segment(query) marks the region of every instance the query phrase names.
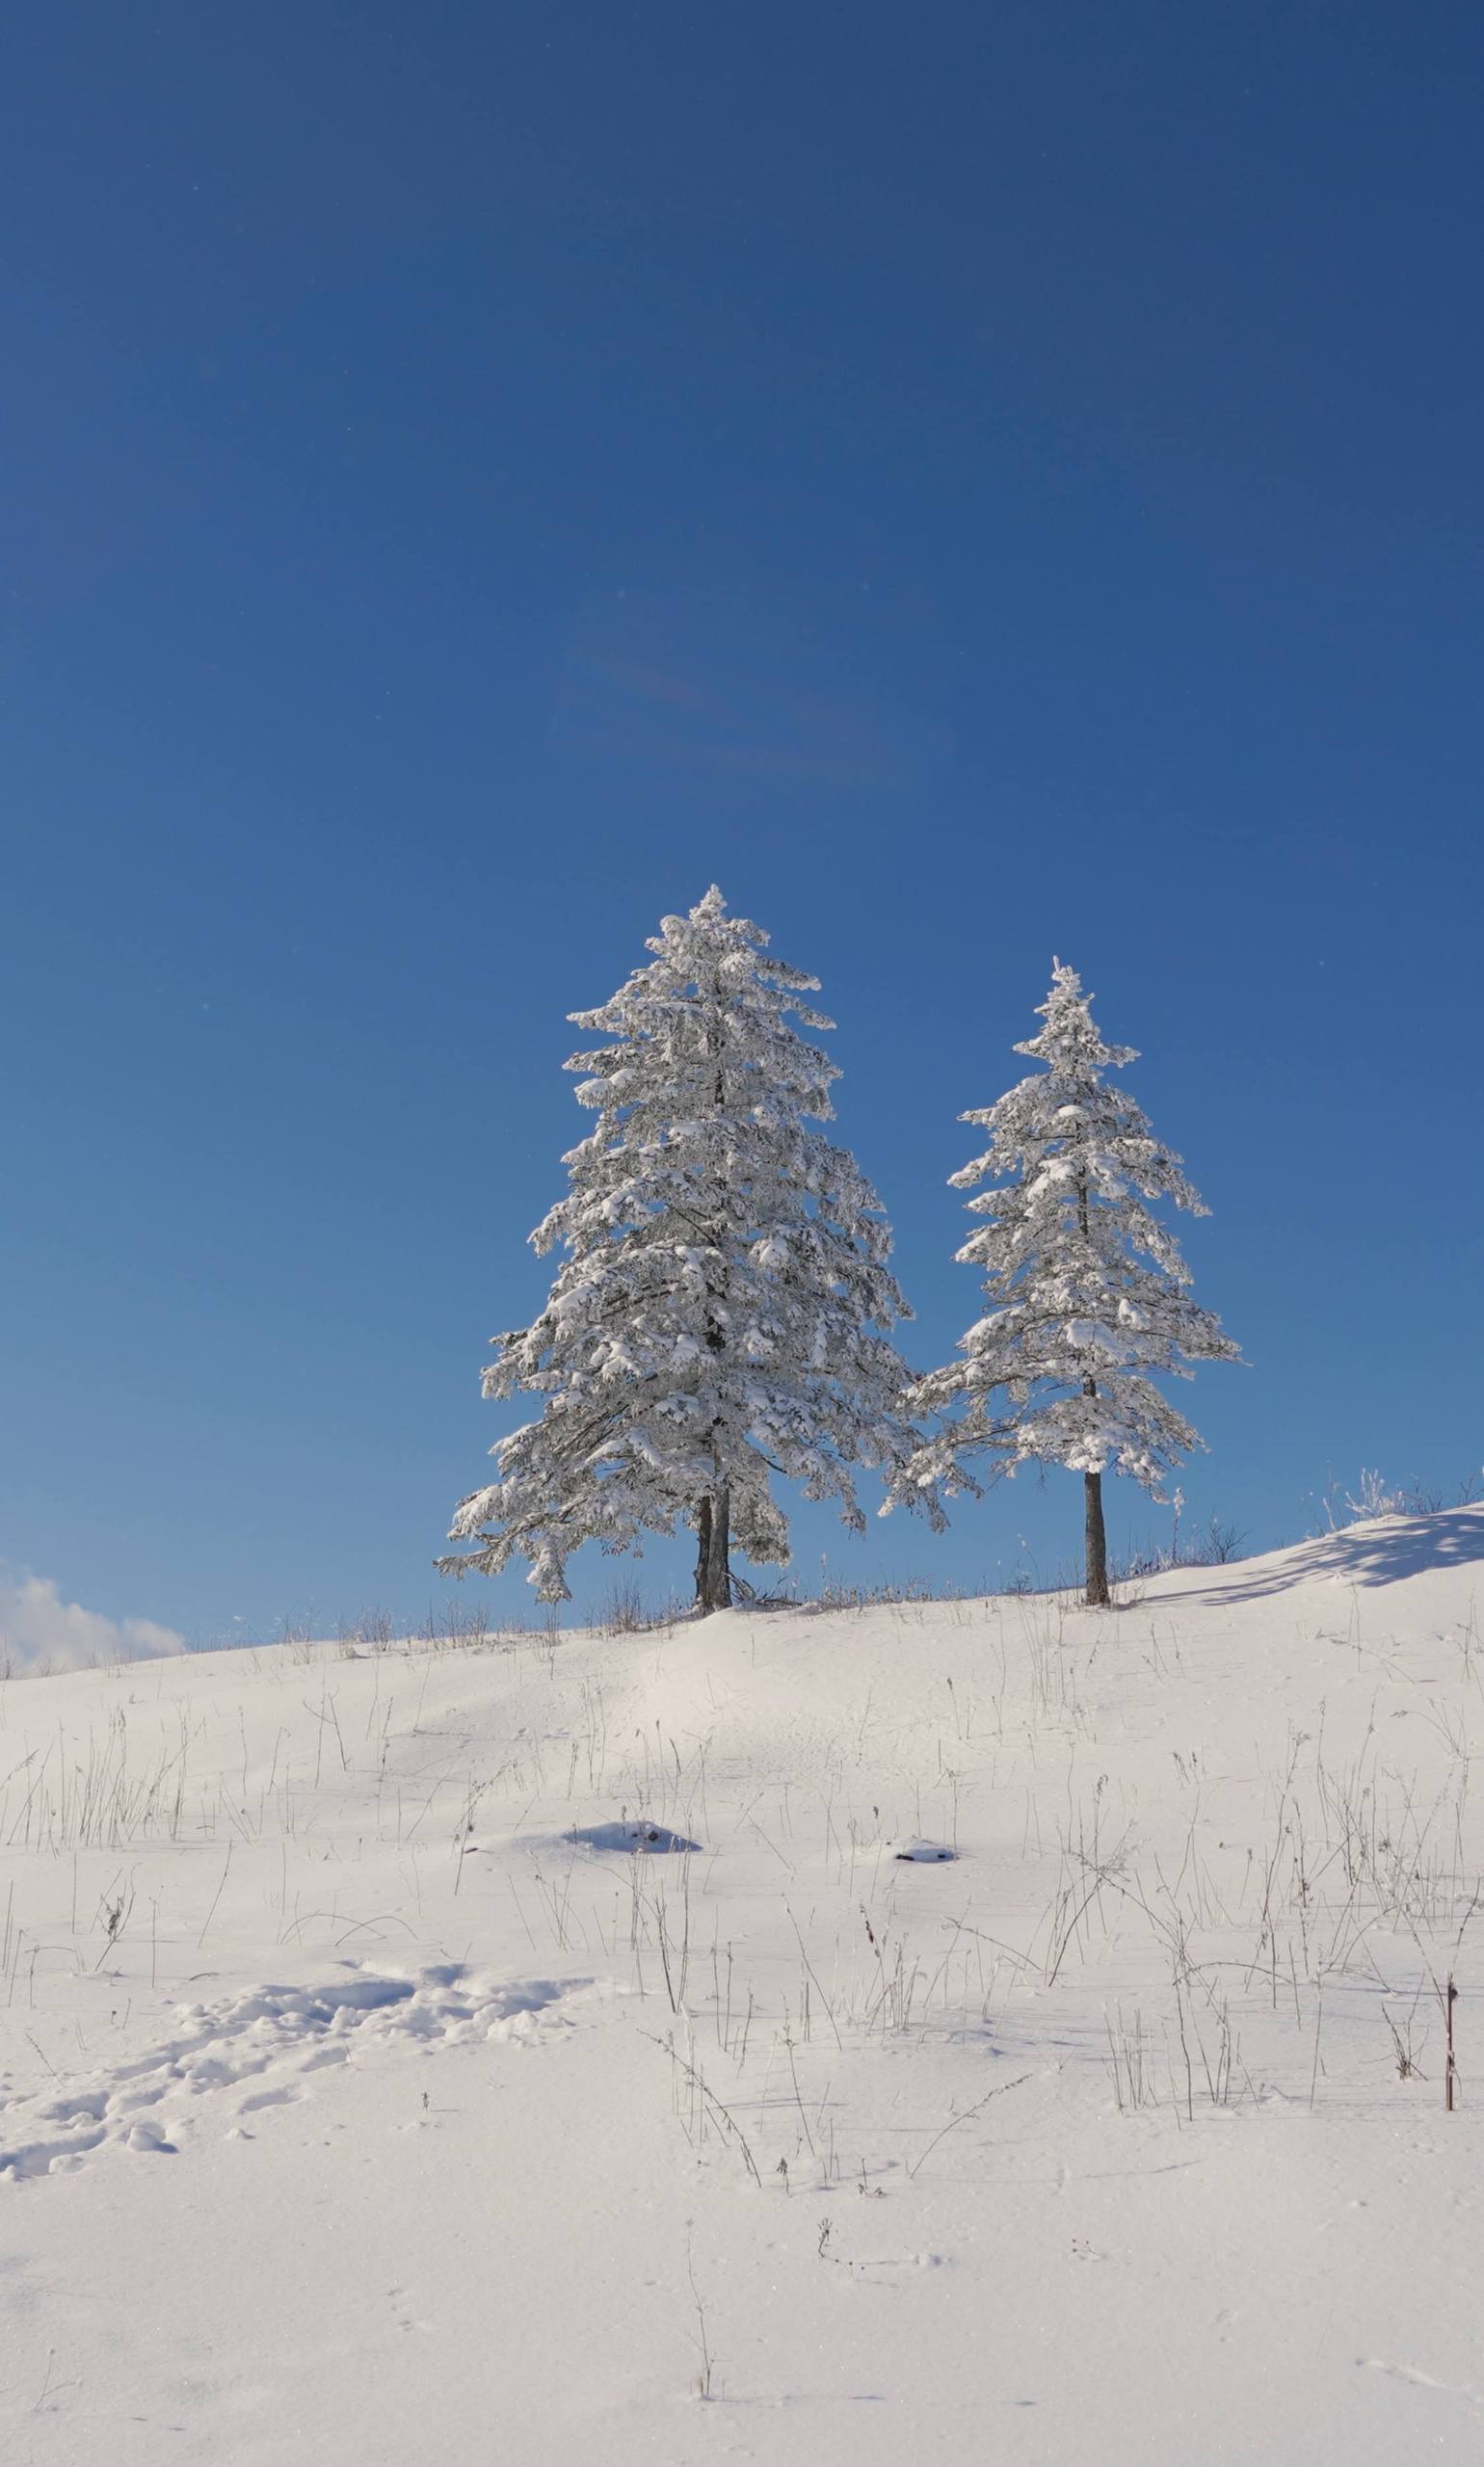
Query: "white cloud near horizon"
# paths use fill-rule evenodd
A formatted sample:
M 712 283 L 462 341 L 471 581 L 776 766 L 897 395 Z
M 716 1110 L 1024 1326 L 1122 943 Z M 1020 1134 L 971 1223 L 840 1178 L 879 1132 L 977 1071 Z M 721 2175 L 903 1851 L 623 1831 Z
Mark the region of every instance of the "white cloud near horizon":
M 55 1580 L 13 1571 L 0 1564 L 0 1676 L 34 1676 L 186 1651 L 186 1640 L 171 1629 L 147 1619 L 128 1618 L 119 1621 L 62 1599 Z

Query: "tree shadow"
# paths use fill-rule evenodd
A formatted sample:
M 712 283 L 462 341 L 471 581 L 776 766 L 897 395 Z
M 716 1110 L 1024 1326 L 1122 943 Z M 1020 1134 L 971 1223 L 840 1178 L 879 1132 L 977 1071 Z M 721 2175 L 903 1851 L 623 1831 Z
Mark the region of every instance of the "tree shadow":
M 1332 1578 L 1358 1585 L 1382 1585 L 1440 1569 L 1484 1563 L 1484 1502 L 1423 1515 L 1396 1515 L 1365 1521 L 1317 1537 L 1284 1552 L 1232 1568 L 1229 1575 L 1160 1592 L 1160 1601 L 1197 1598 L 1215 1605 L 1234 1604 L 1274 1595 L 1307 1582 Z

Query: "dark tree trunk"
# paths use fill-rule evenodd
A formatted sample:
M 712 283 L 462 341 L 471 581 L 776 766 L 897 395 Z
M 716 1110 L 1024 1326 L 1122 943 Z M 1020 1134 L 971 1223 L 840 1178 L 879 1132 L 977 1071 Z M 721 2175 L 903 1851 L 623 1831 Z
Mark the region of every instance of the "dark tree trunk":
M 1085 1602 L 1092 1606 L 1110 1606 L 1110 1595 L 1107 1576 L 1105 1528 L 1102 1502 L 1100 1472 L 1085 1473 Z M 1091 1214 L 1088 1188 L 1084 1182 L 1078 1189 L 1080 1229 L 1085 1241 L 1091 1243 Z M 1083 1378 L 1083 1394 L 1090 1398 L 1097 1397 L 1096 1380 L 1089 1374 Z
M 731 1603 L 729 1565 L 729 1493 L 723 1483 L 705 1504 L 706 1559 L 701 1599 L 703 1609 L 708 1612 L 729 1607 Z
M 731 1582 L 729 1569 L 729 1493 L 724 1481 L 714 1492 L 702 1498 L 697 1514 L 698 1552 L 696 1567 L 696 1602 L 703 1613 L 731 1606 Z
M 1102 1503 L 1100 1472 L 1086 1472 L 1085 1477 L 1085 1530 L 1086 1604 L 1095 1606 L 1110 1606 L 1110 1596 L 1107 1574 L 1106 1542 Z
M 706 1613 L 731 1606 L 731 1589 L 729 1570 L 729 1493 L 718 1455 L 715 1433 L 723 1427 L 720 1418 L 711 1428 L 713 1490 L 702 1499 L 698 1513 L 697 1604 Z M 714 1358 L 726 1354 L 724 1297 L 727 1266 L 723 1226 L 715 1225 L 710 1230 L 718 1284 L 708 1284 L 706 1344 Z M 723 1022 L 714 1011 L 706 1025 L 707 1051 L 715 1060 L 714 1104 L 720 1112 L 726 1101 Z

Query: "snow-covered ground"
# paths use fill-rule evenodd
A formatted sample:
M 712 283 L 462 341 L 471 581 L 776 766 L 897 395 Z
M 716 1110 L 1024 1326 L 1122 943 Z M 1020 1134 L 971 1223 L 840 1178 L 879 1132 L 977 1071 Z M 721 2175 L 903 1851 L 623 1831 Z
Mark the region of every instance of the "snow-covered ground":
M 624 2467 L 731 2458 L 862 2467 L 942 2457 L 1039 2467 L 1322 2467 L 1484 2457 L 1484 2092 L 1483 1816 L 1469 1787 L 1474 1738 L 1484 1737 L 1484 1509 L 1374 1523 L 1265 1559 L 1157 1578 L 1110 1615 L 1044 1599 L 727 1616 L 659 1633 L 508 1640 L 485 1650 L 284 1648 L 163 1660 L 0 1687 L 0 2456 L 16 2467 L 533 2461 Z M 1460 2107 L 1444 2114 L 1440 1981 L 1456 1971 Z

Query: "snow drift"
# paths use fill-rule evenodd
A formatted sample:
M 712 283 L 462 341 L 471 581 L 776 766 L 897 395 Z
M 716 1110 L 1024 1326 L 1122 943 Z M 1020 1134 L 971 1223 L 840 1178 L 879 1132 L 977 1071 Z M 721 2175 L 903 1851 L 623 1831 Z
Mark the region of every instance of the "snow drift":
M 985 2455 L 1037 2467 L 1186 2467 L 1194 2459 L 1382 2467 L 1411 2455 L 1472 2456 L 1481 2437 L 1474 2220 L 1484 2188 L 1475 2110 L 1484 1841 L 1471 1778 L 1480 1716 L 1484 1510 L 1382 1521 L 1243 1565 L 1158 1578 L 1108 1614 L 1047 1597 L 711 1621 L 618 1640 L 505 1638 L 484 1652 L 291 1648 L 158 1660 L 0 1688 L 0 2449 L 41 2467 L 142 2467 L 161 2454 L 289 2467 L 522 2455 L 547 2462 L 847 2461 Z M 1451 1972 L 1460 2084 L 1446 2115 L 1443 1992 Z M 659 1858 L 627 1842 L 650 1826 L 676 1845 Z

